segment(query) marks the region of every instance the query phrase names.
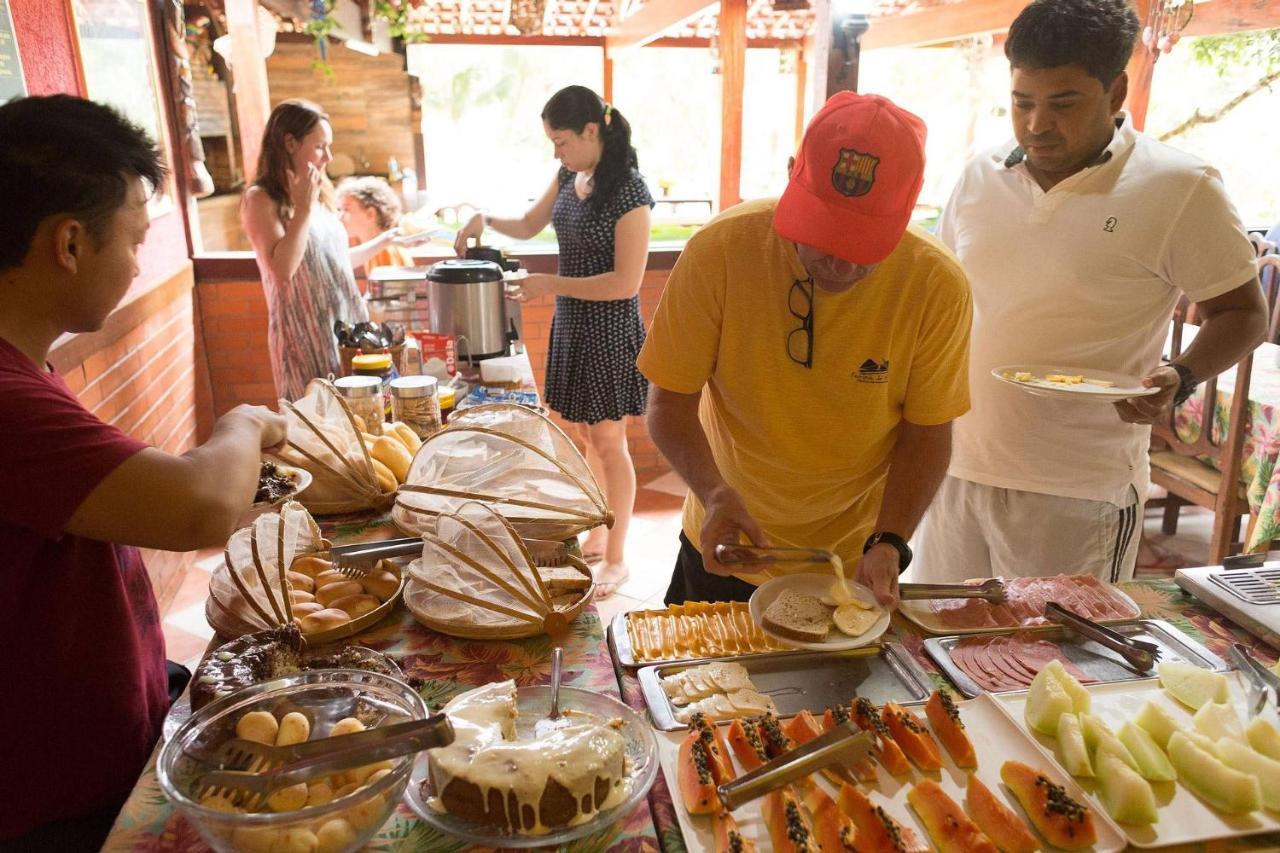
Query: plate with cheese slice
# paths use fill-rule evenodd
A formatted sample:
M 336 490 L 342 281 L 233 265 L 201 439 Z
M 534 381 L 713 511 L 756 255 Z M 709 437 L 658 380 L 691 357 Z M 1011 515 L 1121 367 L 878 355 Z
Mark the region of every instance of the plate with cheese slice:
M 1101 402 L 1114 402 L 1125 399 L 1159 394 L 1160 388 L 1147 388 L 1142 385 L 1142 377 L 1091 368 L 1040 364 L 1013 364 L 993 368 L 991 373 L 994 378 L 1033 395 Z
M 758 587 L 749 602 L 750 615 L 763 632 L 792 647 L 824 651 L 853 649 L 872 643 L 882 635 L 889 625 L 890 613 L 876 604 L 874 595 L 869 588 L 852 581 L 846 581 L 848 596 L 844 603 L 837 603 L 831 596 L 834 579 L 832 574 L 805 573 L 779 576 Z

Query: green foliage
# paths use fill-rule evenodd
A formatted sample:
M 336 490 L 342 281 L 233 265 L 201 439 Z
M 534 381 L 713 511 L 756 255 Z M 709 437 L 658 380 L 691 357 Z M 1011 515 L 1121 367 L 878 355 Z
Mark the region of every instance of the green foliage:
M 1197 61 L 1214 69 L 1220 78 L 1229 72 L 1245 65 L 1261 69 L 1264 76 L 1280 69 L 1280 29 L 1270 29 L 1196 38 L 1190 42 L 1192 54 Z

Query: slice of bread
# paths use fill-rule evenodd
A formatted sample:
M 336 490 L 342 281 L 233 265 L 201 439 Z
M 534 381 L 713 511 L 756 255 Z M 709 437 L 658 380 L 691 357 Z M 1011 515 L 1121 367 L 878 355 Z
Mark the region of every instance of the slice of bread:
M 799 642 L 818 643 L 825 641 L 831 627 L 833 608 L 823 604 L 819 598 L 785 589 L 766 609 L 762 618 L 762 624 L 765 629 L 781 637 Z
M 587 589 L 591 584 L 591 579 L 572 566 L 550 568 L 541 566 L 537 570 L 545 587 L 554 595 L 564 592 Z

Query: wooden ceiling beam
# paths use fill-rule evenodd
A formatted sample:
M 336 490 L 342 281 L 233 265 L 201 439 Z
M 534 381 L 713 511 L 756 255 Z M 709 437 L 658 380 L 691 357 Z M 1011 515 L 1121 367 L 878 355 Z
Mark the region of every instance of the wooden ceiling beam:
M 584 35 L 589 32 L 592 19 L 595 15 L 599 0 L 589 0 L 585 11 L 582 17 L 581 26 L 581 31 Z
M 956 40 L 1006 30 L 1015 17 L 1027 4 L 1027 0 L 965 0 L 958 3 L 931 7 L 919 12 L 871 17 L 869 30 L 862 36 L 861 45 L 863 49 L 898 47 L 915 47 Z
M 1182 34 L 1186 36 L 1215 35 L 1280 27 L 1280 0 L 1210 0 L 1195 5 L 1192 19 Z
M 606 37 L 606 43 L 611 51 L 615 51 L 643 46 L 701 14 L 716 4 L 716 0 L 650 0 L 634 14 L 614 21 Z

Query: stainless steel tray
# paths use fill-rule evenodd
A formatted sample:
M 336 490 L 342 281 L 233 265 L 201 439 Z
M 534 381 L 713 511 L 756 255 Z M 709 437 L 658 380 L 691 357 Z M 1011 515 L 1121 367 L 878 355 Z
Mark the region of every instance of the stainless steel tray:
M 1023 629 L 1037 639 L 1047 640 L 1059 646 L 1065 656 L 1084 672 L 1101 683 L 1142 680 L 1154 677 L 1155 671 L 1143 675 L 1130 667 L 1115 653 L 1060 626 Z M 1109 623 L 1107 627 L 1127 637 L 1152 643 L 1160 647 L 1160 661 L 1184 661 L 1206 669 L 1223 672 L 1230 670 L 1228 665 L 1205 647 L 1163 620 L 1133 620 L 1125 622 Z M 929 656 L 966 697 L 972 698 L 985 691 L 954 663 L 950 650 L 962 640 L 975 641 L 986 637 L 1007 636 L 1008 632 L 1001 631 L 978 635 L 972 634 L 930 638 L 924 641 L 924 649 Z
M 607 634 L 608 644 L 616 662 L 622 667 L 633 668 L 694 661 L 701 662 L 717 659 L 730 659 L 710 656 L 695 658 L 678 658 L 660 661 L 638 661 L 635 657 L 626 624 L 627 612 L 615 614 L 608 628 Z M 735 661 L 745 657 L 756 657 L 764 655 L 780 655 L 806 653 L 804 649 L 787 650 L 783 649 L 742 654 L 731 658 Z
M 888 643 L 839 652 L 791 652 L 708 659 L 737 662 L 747 669 L 752 682 L 760 692 L 773 698 L 781 717 L 788 717 L 806 709 L 818 715 L 828 707 L 847 703 L 862 695 L 878 705 L 890 700 L 902 704 L 925 701 L 933 688 L 930 678 L 899 643 Z M 676 707 L 672 705 L 659 682 L 661 678 L 708 661 L 662 664 L 642 667 L 637 676 L 654 726 L 663 731 L 677 731 L 687 727 L 675 719 Z

